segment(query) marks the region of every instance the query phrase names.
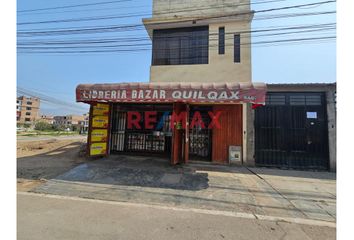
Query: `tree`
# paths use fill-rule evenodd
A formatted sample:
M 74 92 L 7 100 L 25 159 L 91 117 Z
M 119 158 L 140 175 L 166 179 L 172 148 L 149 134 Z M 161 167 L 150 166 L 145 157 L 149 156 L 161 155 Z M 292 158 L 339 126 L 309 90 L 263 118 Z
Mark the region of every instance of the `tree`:
M 38 122 L 35 125 L 35 130 L 44 131 L 52 130 L 52 125 L 46 122 L 42 121 Z
M 54 131 L 64 131 L 65 130 L 65 126 L 63 125 L 53 125 L 52 128 Z

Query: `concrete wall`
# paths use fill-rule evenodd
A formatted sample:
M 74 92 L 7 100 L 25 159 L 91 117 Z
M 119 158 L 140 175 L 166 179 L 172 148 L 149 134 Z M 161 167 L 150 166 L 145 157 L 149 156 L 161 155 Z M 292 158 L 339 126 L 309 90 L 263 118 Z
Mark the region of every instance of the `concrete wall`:
M 250 0 L 153 0 L 153 17 L 157 17 L 192 16 L 200 16 L 222 14 L 228 14 L 233 13 L 236 11 L 250 11 Z
M 249 31 L 250 27 L 250 22 L 241 22 L 213 23 L 209 25 L 209 64 L 193 65 L 173 65 L 151 66 L 150 75 L 150 81 L 153 82 L 252 82 L 251 59 L 251 47 L 246 43 L 250 43 L 250 34 L 241 34 L 241 63 L 234 63 L 234 33 L 245 31 Z M 218 55 L 218 35 L 219 27 L 225 27 L 225 55 Z

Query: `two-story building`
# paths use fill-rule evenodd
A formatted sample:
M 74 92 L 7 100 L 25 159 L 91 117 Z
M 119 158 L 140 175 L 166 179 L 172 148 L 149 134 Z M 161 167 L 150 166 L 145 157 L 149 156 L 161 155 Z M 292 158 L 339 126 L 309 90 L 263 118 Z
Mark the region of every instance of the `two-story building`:
M 185 163 L 191 160 L 207 161 L 216 163 L 227 164 L 234 160 L 239 163 L 247 162 L 247 120 L 252 104 L 265 104 L 266 84 L 252 82 L 250 35 L 251 23 L 253 16 L 249 0 L 226 0 L 222 1 L 200 0 L 179 1 L 169 0 L 154 0 L 152 18 L 142 20 L 152 41 L 152 60 L 149 83 L 85 84 L 79 85 L 76 90 L 77 101 L 91 104 L 90 115 L 90 128 L 88 138 L 88 148 L 90 155 L 105 155 L 115 153 L 153 154 L 165 156 L 170 159 L 172 164 Z
M 83 121 L 85 120 L 85 116 L 83 115 L 67 115 L 63 116 L 54 116 L 54 119 L 53 124 L 55 125 L 67 127 L 71 128 L 74 127 L 78 129 L 80 129 Z

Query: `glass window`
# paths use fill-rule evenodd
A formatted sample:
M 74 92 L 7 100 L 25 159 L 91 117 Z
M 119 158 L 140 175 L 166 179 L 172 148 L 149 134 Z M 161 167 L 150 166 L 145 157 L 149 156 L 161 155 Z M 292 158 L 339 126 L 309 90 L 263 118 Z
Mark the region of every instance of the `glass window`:
M 170 29 L 154 30 L 153 35 L 153 48 L 152 65 L 169 65 L 192 64 L 208 64 L 209 38 L 209 30 L 208 26 L 204 27 L 180 28 Z
M 219 54 L 225 54 L 225 27 L 220 27 L 219 30 Z
M 31 101 L 27 101 L 27 105 L 32 105 L 32 102 Z
M 283 94 L 267 94 L 266 97 L 266 105 L 285 105 L 286 103 L 286 96 Z
M 26 110 L 32 110 L 32 108 L 30 107 L 26 107 Z
M 240 63 L 241 59 L 241 48 L 240 44 L 241 46 L 240 39 L 240 34 L 235 34 L 234 37 L 234 62 L 236 63 Z
M 318 106 L 322 105 L 321 96 L 319 95 L 307 95 L 306 98 L 306 105 L 311 106 Z
M 30 112 L 26 112 L 27 117 L 28 116 L 32 114 Z

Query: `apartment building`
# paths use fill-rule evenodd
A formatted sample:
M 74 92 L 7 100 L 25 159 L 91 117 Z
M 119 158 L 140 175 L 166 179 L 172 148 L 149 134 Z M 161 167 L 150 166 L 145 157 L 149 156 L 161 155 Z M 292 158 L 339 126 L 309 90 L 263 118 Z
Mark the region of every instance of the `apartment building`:
M 39 98 L 31 97 L 21 96 L 17 98 L 16 105 L 17 114 L 16 115 L 16 119 L 17 123 L 22 124 L 26 123 L 27 124 L 33 124 L 36 120 L 40 119 L 39 113 L 40 109 L 40 100 Z

